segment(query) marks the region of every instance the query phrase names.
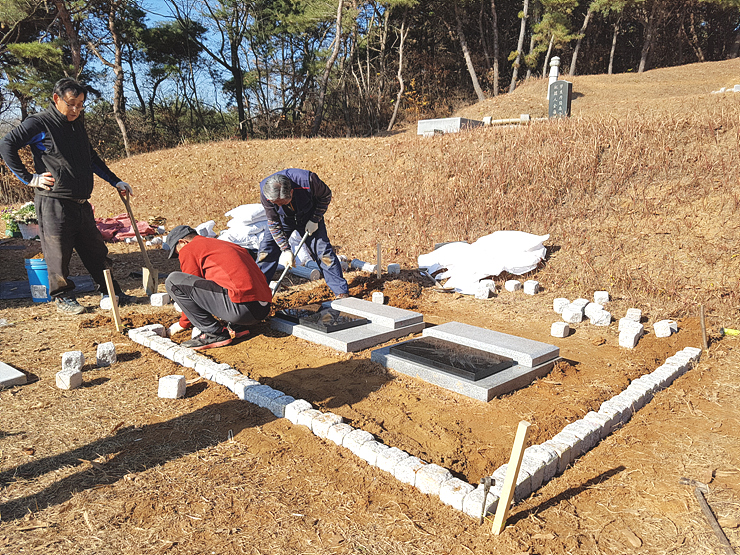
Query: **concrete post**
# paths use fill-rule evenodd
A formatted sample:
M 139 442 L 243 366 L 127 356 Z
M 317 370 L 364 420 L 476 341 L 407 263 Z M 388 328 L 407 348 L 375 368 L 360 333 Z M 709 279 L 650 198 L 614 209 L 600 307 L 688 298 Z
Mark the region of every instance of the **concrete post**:
M 556 56 L 551 58 L 550 62 L 549 83 L 548 81 L 547 99 L 549 102 L 549 97 L 550 85 L 559 79 L 559 74 L 560 58 Z

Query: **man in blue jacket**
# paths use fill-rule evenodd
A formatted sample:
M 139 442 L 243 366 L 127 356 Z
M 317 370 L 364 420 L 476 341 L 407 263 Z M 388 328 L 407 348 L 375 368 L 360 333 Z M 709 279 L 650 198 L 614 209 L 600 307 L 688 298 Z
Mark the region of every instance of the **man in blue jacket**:
M 297 230 L 302 237 L 307 232 L 310 236 L 305 243 L 312 258 L 318 264 L 327 285 L 338 298 L 348 297 L 348 284 L 344 278 L 340 262 L 329 240 L 323 217 L 331 201 L 332 195 L 331 190 L 315 173 L 301 169 L 285 169 L 265 178 L 260 184 L 260 199 L 267 216 L 269 233 L 265 233 L 259 249 L 257 262 L 268 283 L 272 280 L 278 264 L 288 268 L 294 265 L 294 258 L 288 240 L 293 231 Z
M 55 84 L 52 104 L 47 110 L 31 116 L 6 135 L 0 143 L 0 156 L 21 182 L 35 189 L 34 201 L 39 222 L 41 244 L 49 273 L 50 295 L 55 298 L 57 309 L 62 313 L 79 314 L 86 310 L 77 301 L 73 293 L 75 285 L 68 277 L 72 253 L 75 249 L 86 268 L 102 292 L 106 291 L 104 270 L 112 265 L 104 240 L 96 226 L 92 209 L 88 201 L 93 189 L 93 173 L 110 183 L 122 194 L 131 194 L 131 187 L 116 176 L 99 157 L 90 144 L 84 125 L 83 109 L 87 94 L 86 88 L 74 79 L 64 78 Z M 35 173 L 28 172 L 17 152 L 29 144 L 34 158 Z M 123 293 L 118 283 L 114 281 L 114 286 L 120 305 L 131 301 L 131 297 Z

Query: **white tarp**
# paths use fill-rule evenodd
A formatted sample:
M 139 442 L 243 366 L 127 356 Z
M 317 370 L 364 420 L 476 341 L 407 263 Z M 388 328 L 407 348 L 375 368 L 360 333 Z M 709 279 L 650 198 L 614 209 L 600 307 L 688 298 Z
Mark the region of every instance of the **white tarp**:
M 476 294 L 480 280 L 497 275 L 505 271 L 517 275 L 524 274 L 536 268 L 537 264 L 546 256 L 546 249 L 542 243 L 549 239 L 549 235 L 540 236 L 518 231 L 498 231 L 480 238 L 472 244 L 461 242 L 449 243 L 431 252 L 418 257 L 419 267 L 432 273 L 441 268 L 446 268 L 445 272 L 436 276 L 437 281 L 449 278 L 444 286 L 464 294 Z

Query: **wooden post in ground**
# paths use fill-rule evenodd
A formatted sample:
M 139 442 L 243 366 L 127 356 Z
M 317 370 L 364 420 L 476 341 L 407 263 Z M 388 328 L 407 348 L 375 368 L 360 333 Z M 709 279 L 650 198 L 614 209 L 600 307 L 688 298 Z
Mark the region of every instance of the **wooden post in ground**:
M 378 279 L 381 279 L 382 275 L 382 271 L 381 248 L 381 242 L 377 243 L 377 265 L 376 270 Z
M 508 466 L 503 488 L 499 500 L 492 528 L 492 533 L 497 536 L 504 530 L 510 507 L 515 491 L 516 483 L 522 460 L 529 428 L 531 424 L 525 421 L 520 421 L 517 431 Z
M 111 308 L 113 315 L 115 325 L 118 332 L 123 332 L 123 326 L 118 307 L 118 304 L 113 284 L 111 270 L 107 269 L 104 272 L 104 276 L 110 299 L 111 303 Z
M 708 344 L 706 328 L 705 314 L 704 309 L 703 303 L 700 307 L 700 320 L 702 335 L 702 340 L 703 350 L 708 350 Z

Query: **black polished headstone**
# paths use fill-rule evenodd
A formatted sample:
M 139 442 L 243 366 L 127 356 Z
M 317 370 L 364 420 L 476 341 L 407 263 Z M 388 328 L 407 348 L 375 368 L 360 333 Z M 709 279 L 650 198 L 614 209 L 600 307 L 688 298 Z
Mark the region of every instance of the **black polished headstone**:
M 471 347 L 432 337 L 423 337 L 389 347 L 389 353 L 397 357 L 463 378 L 473 382 L 495 374 L 515 365 L 513 359 Z
M 557 80 L 550 85 L 549 90 L 549 107 L 548 118 L 567 116 L 568 118 L 571 114 L 572 83 L 564 80 Z
M 349 314 L 332 308 L 328 308 L 321 311 L 299 318 L 300 325 L 328 333 L 363 325 L 369 323 L 366 318 Z
M 311 304 L 293 308 L 287 308 L 276 312 L 276 316 L 294 323 L 298 324 L 301 318 L 307 317 L 316 314 L 325 308 L 323 304 L 319 303 Z

